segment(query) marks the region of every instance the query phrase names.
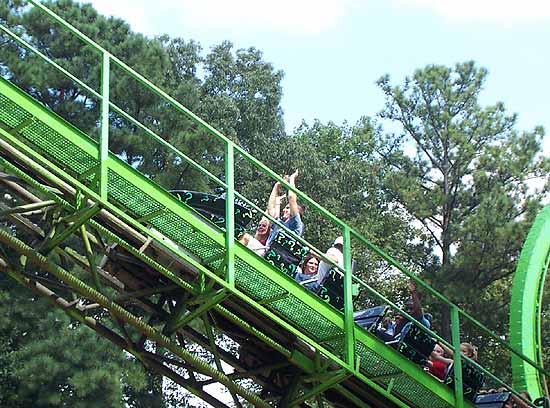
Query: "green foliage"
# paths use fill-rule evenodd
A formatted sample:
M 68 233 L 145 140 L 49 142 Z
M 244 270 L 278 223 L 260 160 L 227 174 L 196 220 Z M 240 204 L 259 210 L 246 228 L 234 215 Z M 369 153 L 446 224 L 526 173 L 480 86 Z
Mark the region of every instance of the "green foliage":
M 212 49 L 211 53 L 205 58 L 205 67 L 206 73 L 203 87 L 203 105 L 200 111 L 205 117 L 211 118 L 212 124 L 228 135 L 235 137 L 238 143 L 253 153 L 259 153 L 270 146 L 283 136 L 284 132 L 280 104 L 282 93 L 280 82 L 283 77 L 282 71 L 275 71 L 271 63 L 264 62 L 262 52 L 254 48 L 237 50 L 235 57 L 232 51 L 232 44 L 226 41 Z
M 264 137 L 276 140 L 283 132 L 282 113 L 280 107 L 282 73 L 263 60 L 262 53 L 256 49 L 234 50 L 230 43 L 225 42 L 203 57 L 201 45 L 192 40 L 172 39 L 166 36 L 151 39 L 131 31 L 127 23 L 119 19 L 102 17 L 91 6 L 67 0 L 45 2 L 47 6 L 123 61 L 173 96 L 180 102 L 250 150 L 266 148 Z M 21 304 L 19 315 L 5 314 L 7 320 L 0 344 L 3 406 L 81 406 L 92 400 L 87 406 L 160 406 L 185 404 L 184 394 L 165 396 L 159 378 L 149 374 L 122 352 L 106 342 L 95 342 L 96 335 L 86 328 L 71 322 L 61 312 L 37 313 L 32 306 L 43 304 L 19 288 L 2 305 Z M 146 89 L 112 62 L 110 74 L 110 100 L 175 147 L 223 178 L 223 147 L 202 128 L 165 103 L 153 92 Z M 0 73 L 93 138 L 98 138 L 100 101 L 81 86 L 54 69 L 7 37 L 0 35 Z M 48 57 L 96 91 L 100 91 L 100 55 L 47 19 L 35 9 L 11 1 L 0 3 L 0 19 Z M 152 140 L 137 126 L 112 110 L 110 114 L 110 148 L 126 161 L 167 188 L 184 188 L 208 191 L 214 187 L 177 156 Z M 22 332 L 27 333 L 21 344 L 12 343 Z M 40 394 L 40 399 L 30 402 L 32 394 Z M 38 309 L 46 311 L 50 308 L 45 305 Z M 11 287 L 15 284 L 1 280 Z M 7 225 L 19 234 L 24 233 Z
M 145 373 L 140 365 L 106 340 L 100 339 L 88 328 L 72 321 L 60 309 L 53 309 L 45 301 L 32 297 L 28 290 L 18 287 L 6 291 L 6 285 L 13 285 L 2 275 L 1 283 L 2 291 L 0 309 L 1 336 L 0 371 L 0 405 L 14 407 L 88 407 L 123 406 L 123 388 L 127 387 L 139 391 L 145 387 Z
M 283 72 L 264 60 L 262 52 L 254 48 L 235 50 L 231 42 L 223 42 L 205 54 L 197 41 L 165 36 L 152 39 L 131 31 L 127 22 L 99 15 L 91 5 L 61 0 L 44 3 L 68 21 L 277 172 L 280 176 L 299 169 L 298 188 L 410 268 L 499 333 L 506 334 L 510 280 L 522 243 L 548 187 L 535 190 L 530 181 L 548 174 L 549 162 L 541 156 L 542 127 L 529 132 L 517 132 L 515 115 L 508 114 L 503 104 L 481 107 L 478 99 L 488 72 L 469 61 L 452 68 L 431 65 L 417 71 L 400 86 L 392 86 L 388 75 L 377 81 L 387 100 L 381 119 L 399 124 L 400 134 L 387 134 L 372 119 L 364 118 L 354 125 L 316 122 L 302 125 L 291 135 L 285 134 L 281 104 Z M 0 405 L 15 407 L 163 406 L 188 403 L 183 395 L 163 395 L 158 378 L 145 372 L 133 359 L 104 341 L 97 341 L 95 334 L 30 295 L 0 273 Z M 224 147 L 203 128 L 111 64 L 111 101 L 179 150 L 223 179 Z M 5 36 L 0 36 L 0 73 L 94 138 L 98 138 L 100 101 L 76 83 L 51 68 Z M 99 92 L 100 88 L 100 55 L 18 0 L 0 1 L 0 20 L 20 33 L 41 52 Z M 192 169 L 190 165 L 118 113 L 110 111 L 110 148 L 134 167 L 167 188 L 212 191 L 216 186 Z M 402 278 L 358 242 L 353 242 L 353 257 L 359 262 L 358 275 L 394 300 L 403 300 L 408 296 Z M 237 190 L 264 208 L 273 183 L 240 157 L 236 158 Z M 322 249 L 328 248 L 340 231 L 306 205 L 305 238 Z M 502 356 L 480 333 L 470 338 L 483 346 L 481 361 L 488 361 L 506 377 Z M 430 308 L 440 332 L 448 336 L 448 312 L 434 303 Z M 358 307 L 379 303 L 363 290 Z M 7 222 L 1 226 L 22 233 Z
M 502 293 L 496 298 L 493 290 L 498 281 L 512 274 L 521 246 L 546 190 L 533 188 L 532 179 L 546 175 L 549 168 L 547 159 L 541 157 L 542 127 L 529 132 L 515 131 L 516 115 L 508 115 L 502 103 L 483 108 L 477 101 L 488 72 L 471 62 L 450 67 L 430 66 L 417 71 L 400 86 L 391 86 L 388 75 L 377 81 L 386 96 L 386 106 L 381 114 L 383 118 L 397 122 L 403 128 L 400 135 L 388 134 L 382 154 L 394 170 L 387 174 L 385 181 L 397 201 L 423 228 L 424 234 L 421 238 L 424 250 L 435 255 L 428 263 L 422 266 L 423 276 L 441 291 L 471 311 L 487 311 L 480 319 L 490 327 L 499 328 L 501 333 L 505 333 L 506 309 L 501 306 L 509 300 L 509 293 Z M 444 318 L 443 331 L 448 334 Z
M 323 124 L 317 120 L 312 125 L 302 124 L 294 134 L 264 153 L 265 159 L 278 174 L 288 174 L 296 169 L 300 171 L 297 186 L 312 199 L 350 225 L 368 239 L 388 252 L 403 259 L 408 259 L 407 243 L 414 237 L 414 231 L 408 223 L 408 215 L 397 206 L 392 196 L 382 183 L 388 168 L 379 155 L 380 129 L 368 118 L 363 118 L 353 126 L 346 124 L 339 126 L 333 123 Z M 352 243 L 352 254 L 358 265 L 356 274 L 385 294 L 394 292 L 395 280 L 387 276 L 388 264 L 355 239 Z M 330 247 L 335 238 L 343 233 L 338 227 L 330 222 L 312 207 L 306 204 L 303 219 L 305 226 L 305 238 L 323 251 Z M 259 191 L 264 195 L 264 204 L 271 187 L 269 182 L 252 181 L 244 190 L 252 194 Z M 364 289 L 360 295 L 357 306 L 362 308 L 370 304 L 380 304 Z
M 260 152 L 284 134 L 280 103 L 282 92 L 280 84 L 283 74 L 264 60 L 261 52 L 254 48 L 234 50 L 231 43 L 225 41 L 203 57 L 200 43 L 166 36 L 151 39 L 131 31 L 127 23 L 119 19 L 102 17 L 88 4 L 84 5 L 68 0 L 46 2 L 47 6 L 127 64 L 229 137 L 236 140 L 249 151 Z M 115 63 L 111 63 L 110 100 L 166 141 L 210 170 L 214 174 L 223 177 L 223 145 L 174 107 L 166 104 L 159 96 L 122 71 Z M 5 44 L 1 51 L 1 73 L 69 121 L 92 136 L 97 138 L 99 130 L 99 113 L 100 101 L 75 82 L 54 69 L 13 41 L 3 37 Z M 124 118 L 121 114 L 110 111 L 110 148 L 139 170 L 169 189 L 187 188 L 206 191 L 215 187 L 191 168 L 189 164 L 148 136 L 135 124 Z M 53 26 L 38 10 L 21 8 L 11 4 L 7 9 L 0 9 L 0 16 L 25 37 L 34 46 L 49 58 L 95 90 L 100 91 L 100 55 L 58 26 Z

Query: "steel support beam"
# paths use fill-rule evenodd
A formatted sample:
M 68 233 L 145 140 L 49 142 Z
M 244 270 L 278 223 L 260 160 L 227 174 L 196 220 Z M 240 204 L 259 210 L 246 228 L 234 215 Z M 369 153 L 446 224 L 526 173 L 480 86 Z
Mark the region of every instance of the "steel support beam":
M 208 364 L 187 351 L 182 349 L 170 339 L 157 332 L 150 326 L 115 303 L 102 294 L 87 286 L 81 281 L 66 271 L 48 261 L 47 259 L 33 249 L 4 231 L 0 231 L 0 242 L 11 248 L 17 252 L 27 257 L 30 262 L 45 270 L 73 287 L 78 292 L 85 294 L 87 298 L 99 304 L 111 312 L 118 318 L 133 326 L 136 329 L 146 335 L 160 346 L 165 348 L 177 356 L 188 362 L 200 372 L 206 375 L 216 379 L 230 390 L 241 396 L 249 402 L 258 407 L 269 408 L 269 405 L 263 401 L 255 394 L 230 380 L 225 374 L 214 369 Z
M 173 320 L 170 320 L 167 324 L 164 330 L 165 334 L 170 334 L 176 331 L 185 326 L 193 320 L 209 310 L 225 299 L 230 295 L 225 289 L 221 289 L 210 295 L 210 299 L 206 301 L 201 305 L 194 310 L 188 313 L 184 313 L 179 315 L 175 315 Z
M 193 384 L 174 371 L 162 364 L 156 361 L 152 354 L 144 350 L 139 351 L 132 347 L 128 347 L 128 342 L 122 337 L 98 322 L 96 319 L 86 316 L 77 310 L 72 304 L 56 294 L 47 287 L 24 276 L 13 270 L 8 269 L 9 267 L 5 262 L 0 260 L 0 266 L 4 265 L 6 268 L 0 268 L 0 271 L 4 272 L 17 281 L 61 309 L 71 317 L 89 327 L 100 335 L 131 354 L 144 364 L 147 368 L 160 374 L 170 379 L 190 392 L 216 408 L 226 408 L 226 405 L 210 395 L 200 388 L 196 388 Z
M 47 254 L 67 238 L 78 230 L 83 225 L 100 211 L 99 205 L 97 203 L 92 206 L 78 211 L 70 216 L 70 218 L 65 220 L 67 222 L 72 222 L 72 224 L 67 227 L 62 231 L 53 235 L 53 236 L 46 239 L 40 246 L 38 250 L 41 254 L 45 255 Z
M 348 371 L 343 369 L 333 374 L 332 378 L 328 379 L 317 386 L 306 392 L 299 397 L 293 400 L 289 404 L 289 406 L 295 406 L 300 404 L 320 394 L 328 389 L 333 387 L 348 378 L 353 374 Z

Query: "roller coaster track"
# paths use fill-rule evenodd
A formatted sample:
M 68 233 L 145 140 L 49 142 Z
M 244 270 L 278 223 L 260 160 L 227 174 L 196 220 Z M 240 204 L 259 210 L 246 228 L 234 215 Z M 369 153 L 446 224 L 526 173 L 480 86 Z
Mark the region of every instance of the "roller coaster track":
M 537 374 L 529 389 L 535 397 L 542 395 L 540 376 L 547 374 L 536 355 L 520 346 L 511 347 L 368 240 L 295 188 L 298 197 L 340 229 L 344 238 L 344 311 L 340 312 L 234 240 L 236 199 L 261 212 L 255 204 L 235 191 L 235 158 L 248 162 L 260 172 L 292 189 L 283 179 L 143 77 L 38 2 L 29 3 L 97 52 L 102 69 L 101 90 L 94 90 L 48 58 L 5 25 L 0 27 L 10 41 L 36 54 L 100 101 L 100 137 L 85 134 L 10 82 L 0 78 L 0 164 L 6 173 L 0 174 L 0 185 L 25 204 L 10 208 L 0 208 L 0 215 L 27 231 L 28 239 L 0 229 L 0 244 L 17 257 L 0 260 L 0 270 L 141 361 L 145 367 L 168 378 L 214 407 L 223 407 L 227 404 L 204 390 L 209 384 L 218 383 L 226 387 L 236 407 L 245 401 L 257 407 L 322 405 L 326 402 L 340 407 L 474 407 L 471 402 L 464 399 L 461 363 L 466 358 L 455 352 L 454 388 L 447 386 L 371 333 L 354 324 L 352 290 L 355 284 L 376 299 L 403 313 L 430 336 L 446 342 L 351 273 L 351 240 L 359 243 L 451 308 L 453 341 L 447 345 L 458 352 L 461 340 L 460 323 L 468 320 L 496 342 L 509 349 L 517 364 Z M 109 113 L 119 114 L 164 148 L 225 190 L 225 225 L 220 229 L 120 158 L 109 146 Z M 118 107 L 109 98 L 110 69 L 117 66 L 224 145 L 225 177 L 219 179 Z M 507 384 L 481 366 L 469 361 L 499 386 Z M 210 352 L 211 360 L 193 352 L 195 346 Z M 235 352 L 224 349 L 220 337 L 240 350 Z M 258 387 L 244 387 L 243 378 L 252 380 Z M 83 275 L 74 273 L 75 265 L 90 273 Z M 38 213 L 43 215 L 38 222 L 32 215 Z

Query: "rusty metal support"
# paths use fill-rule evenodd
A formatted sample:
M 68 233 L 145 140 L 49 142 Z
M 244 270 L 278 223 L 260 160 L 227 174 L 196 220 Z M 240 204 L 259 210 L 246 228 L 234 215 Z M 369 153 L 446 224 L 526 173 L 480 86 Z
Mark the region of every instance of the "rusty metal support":
M 36 265 L 72 286 L 76 291 L 83 294 L 91 301 L 98 303 L 122 320 L 131 325 L 136 329 L 146 335 L 160 346 L 165 348 L 177 356 L 188 362 L 197 369 L 197 371 L 217 380 L 231 391 L 241 396 L 249 402 L 258 407 L 269 408 L 269 405 L 260 399 L 259 396 L 244 388 L 230 379 L 223 373 L 213 368 L 208 364 L 189 352 L 181 348 L 170 339 L 161 334 L 132 314 L 100 293 L 89 287 L 72 275 L 58 266 L 53 264 L 40 254 L 30 247 L 8 233 L 0 230 L 0 242 L 9 247 L 13 250 L 27 257 L 30 262 Z
M 149 353 L 143 350 L 139 351 L 133 348 L 128 346 L 127 342 L 122 337 L 106 327 L 93 318 L 82 314 L 69 302 L 46 287 L 10 269 L 6 263 L 8 269 L 1 270 L 20 283 L 63 310 L 71 317 L 79 321 L 87 326 L 119 347 L 130 353 L 150 369 L 170 379 L 190 392 L 200 398 L 217 408 L 226 408 L 226 405 L 203 390 L 194 386 L 191 382 L 169 368 L 153 359 Z

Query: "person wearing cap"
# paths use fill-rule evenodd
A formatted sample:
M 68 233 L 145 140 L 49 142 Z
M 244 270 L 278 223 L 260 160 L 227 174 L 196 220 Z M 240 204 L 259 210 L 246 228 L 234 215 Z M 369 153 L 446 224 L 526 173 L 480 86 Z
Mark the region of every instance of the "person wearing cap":
M 343 237 L 339 235 L 335 240 L 332 246 L 326 251 L 325 255 L 335 263 L 338 266 L 343 269 L 344 267 L 343 244 Z M 322 260 L 319 265 L 318 275 L 318 279 L 317 281 L 319 286 L 323 283 L 329 271 L 332 269 L 333 265 Z

